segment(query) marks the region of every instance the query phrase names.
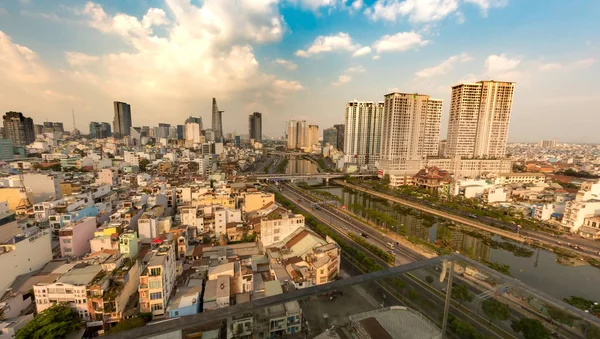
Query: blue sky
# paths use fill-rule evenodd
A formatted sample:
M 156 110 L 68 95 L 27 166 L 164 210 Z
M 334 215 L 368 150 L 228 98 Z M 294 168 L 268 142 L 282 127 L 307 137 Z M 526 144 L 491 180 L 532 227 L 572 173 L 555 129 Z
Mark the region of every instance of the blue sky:
M 211 98 L 215 96 L 224 111 L 225 130 L 247 133 L 247 116 L 254 111 L 263 112 L 265 133 L 272 136 L 283 136 L 285 120 L 304 119 L 325 129 L 343 121 L 345 103 L 352 99 L 378 101 L 391 91 L 425 93 L 445 100 L 442 133 L 444 138 L 449 102 L 450 86 L 456 83 L 488 79 L 517 82 L 509 137 L 510 141 L 535 141 L 542 138 L 551 138 L 569 142 L 599 142 L 600 107 L 599 64 L 600 2 L 544 0 L 208 0 L 111 0 L 93 2 L 73 1 L 0 0 L 0 100 L 0 111 L 19 110 L 38 121 L 61 120 L 70 126 L 72 108 L 76 111 L 78 128 L 86 131 L 89 120 L 112 122 L 112 100 L 126 101 L 132 104 L 133 125 L 180 124 L 190 115 L 200 115 L 209 125 Z

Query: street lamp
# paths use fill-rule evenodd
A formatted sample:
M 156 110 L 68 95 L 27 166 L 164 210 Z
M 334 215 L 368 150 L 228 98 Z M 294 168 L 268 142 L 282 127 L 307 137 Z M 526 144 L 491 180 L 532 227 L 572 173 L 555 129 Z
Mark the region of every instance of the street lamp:
M 599 305 L 599 303 L 597 302 L 593 302 L 591 306 L 586 310 L 583 312 L 589 313 L 595 307 Z M 587 321 L 586 320 L 586 325 L 584 333 L 584 338 L 587 338 L 587 334 L 589 326 L 589 322 Z

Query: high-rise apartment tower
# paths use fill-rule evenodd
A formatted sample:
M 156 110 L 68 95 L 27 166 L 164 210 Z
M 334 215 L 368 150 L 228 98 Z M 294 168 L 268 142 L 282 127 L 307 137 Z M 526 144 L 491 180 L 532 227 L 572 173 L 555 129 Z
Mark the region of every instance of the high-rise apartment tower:
M 249 139 L 253 139 L 257 142 L 261 143 L 262 141 L 262 114 L 258 112 L 254 112 L 253 114 L 249 115 Z
M 506 147 L 515 83 L 511 82 L 489 81 L 480 81 L 475 83 L 466 83 L 453 86 L 452 92 L 446 151 L 445 156 L 470 158 L 474 157 L 485 158 L 504 158 L 506 154 Z
M 382 128 L 382 118 L 384 105 L 382 102 L 360 101 L 351 101 L 346 104 L 345 119 L 344 144 L 343 150 L 346 155 L 348 162 L 353 162 L 360 165 L 365 164 L 373 164 L 379 159 L 381 142 Z M 338 144 L 340 136 L 338 131 Z

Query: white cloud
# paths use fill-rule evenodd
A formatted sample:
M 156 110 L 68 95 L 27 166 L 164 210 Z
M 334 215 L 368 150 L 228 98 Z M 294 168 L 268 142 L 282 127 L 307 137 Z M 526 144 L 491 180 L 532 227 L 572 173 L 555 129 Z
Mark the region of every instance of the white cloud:
M 542 72 L 557 71 L 577 70 L 582 69 L 587 69 L 597 61 L 592 58 L 586 58 L 584 59 L 578 60 L 564 65 L 556 62 L 540 64 L 537 69 Z
M 52 21 L 56 21 L 56 22 L 60 21 L 60 20 L 59 16 L 55 13 L 50 12 L 44 13 L 46 12 L 33 12 L 26 10 L 21 10 L 20 13 L 23 16 L 34 18 L 39 18 Z M 2 9 L 0 7 L 0 14 L 2 13 Z
M 273 62 L 275 63 L 283 66 L 289 70 L 296 70 L 298 65 L 291 61 L 278 58 Z
M 340 75 L 337 80 L 331 83 L 333 86 L 337 86 L 350 82 L 352 79 L 352 77 L 348 75 Z
M 354 0 L 351 5 L 351 10 L 354 12 L 360 11 L 364 5 L 363 0 Z
M 546 72 L 546 71 L 559 70 L 563 68 L 563 67 L 561 64 L 557 63 L 545 63 L 547 64 L 542 64 L 537 68 L 541 71 Z
M 374 60 L 379 60 L 380 58 L 380 56 L 378 55 L 376 55 L 371 58 Z
M 346 0 L 290 0 L 290 2 L 295 4 L 306 10 L 316 11 L 322 8 L 334 8 L 339 6 L 342 7 L 345 5 Z M 248 0 L 251 1 L 253 0 Z
M 497 8 L 504 7 L 508 4 L 508 0 L 464 0 L 465 2 L 474 4 L 480 7 L 481 11 L 484 16 L 487 16 L 488 12 L 489 9 L 493 8 Z
M 593 64 L 597 61 L 596 60 L 592 58 L 586 58 L 588 59 L 584 59 L 576 61 L 570 64 L 569 67 L 571 69 L 584 69 L 588 68 Z
M 51 76 L 37 54 L 28 48 L 20 45 L 13 42 L 10 36 L 6 35 L 3 31 L 0 31 L 0 76 L 3 80 L 2 83 L 7 83 L 16 86 L 22 84 L 26 85 L 31 84 L 39 84 L 48 81 Z
M 476 75 L 472 73 L 470 73 L 466 75 L 459 79 L 458 83 L 473 83 L 477 81 L 479 77 Z
M 298 50 L 295 54 L 301 57 L 308 57 L 316 55 L 322 53 L 334 51 L 352 51 L 358 49 L 360 46 L 352 41 L 351 37 L 346 33 L 341 32 L 336 35 L 326 36 L 318 36 L 314 41 L 312 45 L 306 50 Z
M 147 13 L 143 18 L 142 21 L 142 26 L 146 28 L 149 28 L 153 26 L 159 26 L 166 25 L 168 24 L 168 20 L 166 18 L 166 13 L 161 9 L 154 8 L 150 8 Z
M 346 71 L 348 73 L 361 73 L 365 72 L 365 69 L 361 66 L 357 66 L 353 67 L 349 67 Z
M 452 56 L 442 62 L 436 66 L 428 68 L 426 68 L 416 72 L 415 75 L 418 78 L 428 78 L 436 76 L 445 74 L 453 68 L 455 64 L 459 62 L 464 63 L 474 59 L 466 53 L 463 53 L 459 55 Z
M 100 58 L 97 56 L 93 56 L 82 53 L 74 52 L 66 52 L 66 57 L 69 64 L 73 66 L 85 66 L 93 64 L 99 61 Z
M 397 21 L 400 17 L 408 17 L 411 22 L 427 22 L 438 21 L 444 18 L 458 9 L 459 0 L 377 0 L 374 5 L 366 10 L 365 13 L 372 21 L 380 21 L 380 20 L 393 22 Z
M 90 2 L 69 10 L 82 22 L 102 33 L 116 37 L 130 46 L 124 50 L 105 46 L 105 52 L 91 55 L 71 51 L 65 54 L 68 65 L 59 70 L 45 66 L 36 53 L 26 47 L 16 44 L 5 34 L 0 31 L 0 75 L 5 81 L 5 85 L 0 84 L 0 101 L 9 106 L 18 105 L 29 97 L 40 97 L 21 106 L 23 111 L 55 112 L 57 118 L 61 118 L 65 107 L 74 107 L 79 116 L 98 119 L 99 114 L 103 115 L 112 100 L 123 100 L 132 104 L 136 111 L 134 124 L 153 123 L 165 117 L 164 112 L 178 112 L 181 117 L 197 111 L 199 102 L 208 102 L 212 96 L 217 97 L 225 110 L 234 110 L 227 101 L 241 105 L 252 100 L 254 93 L 265 93 L 260 99 L 270 106 L 275 101 L 282 102 L 304 87 L 294 79 L 280 80 L 275 76 L 261 72 L 252 45 L 280 40 L 285 29 L 285 23 L 277 6 L 277 0 L 206 0 L 197 5 L 191 4 L 189 0 L 164 0 L 163 9 L 148 9 L 141 17 L 115 12 L 108 13 L 101 5 Z M 77 99 L 83 103 L 74 106 L 63 103 L 62 107 L 45 105 L 51 101 Z M 160 32 L 155 31 L 160 25 Z
M 366 55 L 370 53 L 371 53 L 371 48 L 367 46 L 366 46 L 358 49 L 354 52 L 352 56 L 354 57 L 358 57 Z
M 485 64 L 486 74 L 491 74 L 507 72 L 514 70 L 520 63 L 522 61 L 518 59 L 511 59 L 507 58 L 505 54 L 501 54 L 499 55 L 491 55 L 486 59 Z
M 425 46 L 430 42 L 427 40 L 423 40 L 420 34 L 413 31 L 411 32 L 400 32 L 394 35 L 386 35 L 381 38 L 373 44 L 373 48 L 377 51 L 377 53 L 393 51 L 398 51 L 402 52 L 414 47 Z

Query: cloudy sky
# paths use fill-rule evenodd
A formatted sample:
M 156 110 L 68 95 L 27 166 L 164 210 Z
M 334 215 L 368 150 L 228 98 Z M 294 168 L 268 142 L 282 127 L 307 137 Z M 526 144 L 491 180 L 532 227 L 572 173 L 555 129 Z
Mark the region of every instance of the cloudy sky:
M 112 101 L 119 100 L 132 104 L 133 125 L 180 124 L 190 115 L 202 116 L 206 125 L 210 123 L 211 98 L 216 97 L 224 115 L 224 130 L 247 134 L 247 115 L 255 111 L 263 112 L 263 131 L 270 136 L 283 136 L 285 119 L 305 119 L 324 128 L 343 122 L 345 103 L 349 100 L 382 100 L 384 94 L 393 91 L 425 93 L 445 100 L 442 137 L 445 132 L 451 84 L 487 79 L 517 81 L 509 140 L 514 141 L 534 141 L 545 137 L 572 142 L 600 142 L 600 87 L 597 80 L 600 76 L 600 20 L 600 1 L 534 0 L 111 0 L 92 2 L 78 1 L 0 0 L 0 111 L 21 111 L 39 123 L 47 119 L 62 121 L 71 128 L 71 109 L 75 109 L 78 128 L 86 132 L 90 120 L 112 122 Z

